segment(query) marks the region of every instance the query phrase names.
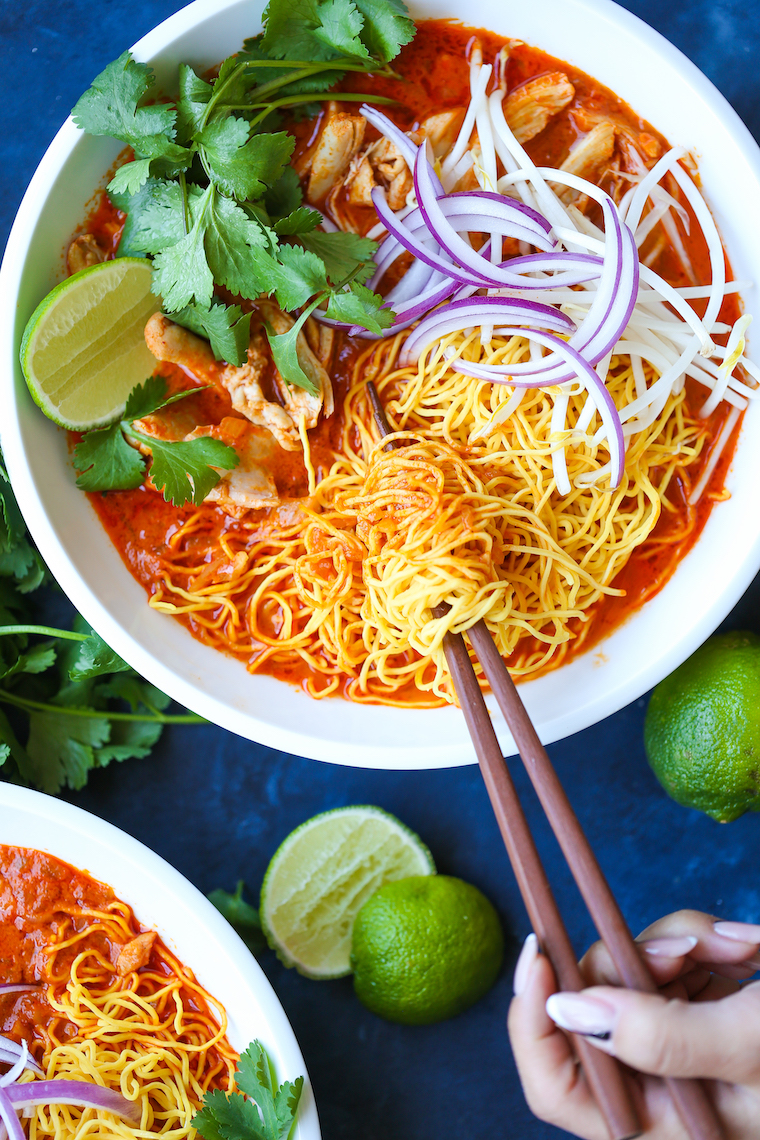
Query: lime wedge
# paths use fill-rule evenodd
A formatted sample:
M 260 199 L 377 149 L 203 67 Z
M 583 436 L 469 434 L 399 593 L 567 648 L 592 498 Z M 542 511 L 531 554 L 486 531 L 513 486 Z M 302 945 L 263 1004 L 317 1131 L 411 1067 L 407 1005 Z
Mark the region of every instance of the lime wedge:
M 149 317 L 161 307 L 161 299 L 150 292 L 151 266 L 145 258 L 119 258 L 83 269 L 55 287 L 41 302 L 26 325 L 20 352 L 21 365 L 32 397 L 49 419 L 70 430 L 83 431 L 116 421 L 123 413 L 126 400 L 133 387 L 151 375 L 157 363 L 144 342 L 144 328 Z
M 283 963 L 312 978 L 325 979 L 350 974 L 351 937 L 354 919 L 364 902 L 386 883 L 412 876 L 436 874 L 432 855 L 416 834 L 391 815 L 374 806 L 352 806 L 322 813 L 305 822 L 284 840 L 272 858 L 261 886 L 260 918 L 267 940 Z

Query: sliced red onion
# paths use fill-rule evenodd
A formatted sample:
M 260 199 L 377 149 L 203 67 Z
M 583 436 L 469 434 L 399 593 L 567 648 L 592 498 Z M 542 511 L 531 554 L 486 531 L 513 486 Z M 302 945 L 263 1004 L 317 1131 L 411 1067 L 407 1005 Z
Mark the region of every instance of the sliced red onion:
M 0 1087 L 0 1117 L 6 1129 L 10 1140 L 26 1140 L 24 1131 L 10 1098 L 7 1089 Z
M 12 1114 L 17 1121 L 15 1110 L 55 1103 L 105 1111 L 123 1118 L 135 1126 L 140 1122 L 142 1111 L 140 1105 L 127 1099 L 119 1092 L 88 1082 L 64 1079 L 40 1080 L 29 1084 L 16 1084 L 0 1091 L 14 1110 Z
M 20 992 L 24 992 L 39 991 L 39 984 L 19 983 L 2 983 L 0 986 L 0 996 L 7 993 Z M 1 1037 L 0 1040 L 8 1040 Z
M 434 269 L 438 270 L 462 284 L 476 284 L 481 288 L 489 283 L 478 278 L 471 272 L 465 272 L 453 264 L 450 259 L 436 252 L 415 236 L 404 223 L 397 220 L 395 215 L 388 205 L 383 191 L 376 187 L 372 190 L 371 195 L 376 211 L 388 230 L 403 248 L 414 254 L 418 259 Z M 372 288 L 377 278 L 376 274 L 367 285 Z
M 570 318 L 553 307 L 531 301 L 505 297 L 473 297 L 455 301 L 428 315 L 418 326 L 405 342 L 400 358 L 401 365 L 405 366 L 417 359 L 428 345 L 452 332 L 485 323 L 502 326 L 517 327 L 527 324 L 534 324 L 568 334 L 576 327 Z
M 43 1075 L 43 1070 L 29 1053 L 25 1042 L 21 1044 L 4 1036 L 0 1036 L 0 1062 L 16 1067 L 23 1059 L 24 1063 L 23 1068 L 28 1068 L 39 1075 Z M 33 990 L 39 989 L 35 986 L 26 986 L 18 988 Z
M 557 355 L 564 358 L 571 367 L 573 375 L 584 383 L 599 412 L 606 430 L 611 462 L 611 485 L 613 489 L 619 486 L 624 474 L 625 440 L 619 413 L 606 386 L 588 362 L 569 344 L 552 335 L 530 328 L 523 331 L 525 337 L 553 350 Z M 508 384 L 517 387 L 541 387 L 554 386 L 555 382 L 546 379 L 516 380 L 505 374 L 504 367 L 473 364 L 458 358 L 451 361 L 449 366 L 454 370 L 477 379 Z
M 430 232 L 446 254 L 486 285 L 494 287 L 515 285 L 515 279 L 508 271 L 492 263 L 471 247 L 465 239 L 460 236 L 447 216 L 447 211 L 443 206 L 443 202 L 436 197 L 433 181 L 433 171 L 421 147 L 416 158 L 414 172 L 415 188 L 421 213 Z M 530 238 L 532 244 L 538 245 L 544 240 L 544 247 L 553 248 L 547 239 Z M 493 221 L 477 228 L 493 230 Z M 514 202 L 505 197 L 504 202 Z M 376 197 L 373 190 L 373 202 Z

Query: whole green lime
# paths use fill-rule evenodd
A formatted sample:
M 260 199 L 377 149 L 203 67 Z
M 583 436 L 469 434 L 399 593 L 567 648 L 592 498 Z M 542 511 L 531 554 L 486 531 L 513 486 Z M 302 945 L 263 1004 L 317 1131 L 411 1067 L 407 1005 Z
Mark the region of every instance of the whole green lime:
M 477 888 L 457 878 L 439 875 L 411 877 L 386 884 L 364 903 L 354 922 L 351 955 L 355 993 L 368 1009 L 387 1020 L 409 1024 L 427 1024 L 455 1016 L 481 998 L 495 982 L 503 957 L 504 942 L 500 921 L 492 904 Z
M 702 811 L 720 822 L 729 822 L 749 810 L 760 811 L 760 638 L 751 632 L 731 632 L 710 638 L 700 649 L 655 688 L 646 715 L 644 738 L 648 760 L 661 785 L 676 802 Z

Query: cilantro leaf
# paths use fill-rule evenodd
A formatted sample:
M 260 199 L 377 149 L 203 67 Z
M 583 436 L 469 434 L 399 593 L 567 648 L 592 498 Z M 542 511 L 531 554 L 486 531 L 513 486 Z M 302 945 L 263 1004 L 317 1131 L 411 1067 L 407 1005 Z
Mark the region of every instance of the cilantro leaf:
M 243 899 L 244 881 L 239 879 L 234 895 L 221 889 L 217 889 L 209 893 L 208 898 L 241 937 L 254 956 L 266 947 L 266 942 L 262 932 L 258 911 Z
M 286 216 L 279 218 L 275 223 L 275 231 L 282 235 L 297 235 L 309 233 L 315 229 L 322 221 L 322 216 L 318 211 L 306 206 L 299 206 Z
M 299 178 L 296 172 L 291 166 L 286 166 L 279 178 L 266 192 L 264 196 L 264 204 L 269 215 L 273 218 L 280 218 L 290 214 L 302 205 L 303 195 Z
M 133 722 L 110 721 L 111 730 L 108 742 L 99 747 L 95 753 L 95 766 L 103 767 L 113 760 L 119 762 L 132 758 L 139 759 L 148 756 L 162 734 L 163 725 L 145 720 Z
M 240 200 L 259 198 L 267 189 L 278 181 L 292 153 L 295 143 L 293 137 L 285 132 L 269 134 L 256 134 L 249 139 L 249 124 L 243 119 L 230 115 L 226 119 L 213 121 L 207 124 L 199 138 L 209 175 L 224 192 Z
M 364 18 L 364 26 L 361 33 L 361 38 L 371 56 L 383 62 L 388 62 L 398 54 L 402 46 L 411 41 L 415 34 L 415 26 L 402 0 L 354 0 L 357 8 Z
M 348 0 L 326 0 L 319 8 L 320 25 L 314 31 L 314 35 L 319 41 L 332 48 L 338 55 L 342 54 L 362 58 L 369 59 L 369 52 L 359 36 L 365 23 L 355 4 Z
M 165 378 L 161 376 L 151 376 L 141 385 L 136 385 L 129 394 L 125 407 L 124 420 L 131 421 L 144 418 L 166 406 L 184 399 L 198 389 L 184 389 L 171 395 L 167 395 L 168 387 Z
M 303 1087 L 303 1076 L 278 1086 L 273 1078 L 271 1063 L 261 1043 L 256 1040 L 241 1054 L 236 1073 L 236 1083 L 241 1092 L 234 1091 L 228 1095 L 218 1089 L 204 1095 L 202 1110 L 193 1117 L 192 1123 L 205 1140 L 286 1140 L 293 1125 Z
M 269 58 L 275 59 L 288 57 L 310 61 L 330 60 L 337 54 L 332 46 L 314 35 L 315 30 L 321 27 L 319 11 L 321 6 L 318 0 L 291 0 L 284 4 L 272 0 L 264 11 L 263 18 L 265 29 L 260 46 Z
M 253 1101 L 235 1094 L 227 1095 L 221 1090 L 215 1090 L 206 1094 L 203 1101 L 203 1109 L 193 1117 L 193 1126 L 205 1140 L 271 1140 L 262 1124 L 261 1117 Z
M 212 85 L 199 77 L 189 65 L 182 63 L 179 66 L 179 96 L 177 102 L 178 132 L 188 141 L 201 130 L 202 121 L 213 92 Z
M 287 332 L 277 335 L 269 323 L 265 321 L 265 329 L 275 365 L 283 378 L 289 383 L 302 388 L 315 397 L 319 394 L 315 384 L 302 368 L 297 355 L 297 339 L 306 320 L 321 298 L 317 298 L 311 305 L 304 310 L 299 318 Z
M 327 309 L 328 317 L 348 323 L 359 325 L 374 333 L 379 333 L 384 329 L 389 328 L 393 322 L 394 316 L 391 310 L 384 307 L 384 301 L 381 296 L 373 293 L 363 285 L 354 282 L 349 290 L 337 290 L 331 294 Z
M 211 437 L 203 437 L 190 441 L 166 442 L 130 428 L 129 434 L 147 444 L 152 452 L 151 479 L 166 501 L 178 506 L 190 501 L 198 505 L 219 481 L 220 475 L 213 467 L 228 471 L 238 465 L 239 459 L 234 449 Z
M 301 306 L 316 294 L 328 288 L 324 263 L 313 253 L 298 246 L 282 246 L 279 252 L 279 263 L 273 262 L 269 267 L 268 291 L 275 292 L 278 304 L 285 311 L 290 311 Z
M 108 741 L 110 734 L 110 723 L 106 717 L 75 717 L 51 710 L 49 711 L 32 711 L 30 715 L 30 731 L 26 749 L 30 764 L 29 776 L 35 785 L 50 794 L 56 794 L 64 785 L 77 790 L 85 785 L 90 770 L 95 764 L 95 749 Z
M 95 630 L 90 630 L 89 636 L 87 640 L 78 644 L 78 655 L 75 661 L 68 670 L 68 676 L 70 680 L 75 682 L 92 678 L 106 673 L 121 672 L 130 670 L 130 666 L 113 650 L 106 643 Z
M 27 593 L 39 587 L 47 576 L 46 569 L 37 551 L 27 539 L 25 525 L 2 460 L 2 455 L 0 451 L 0 577 L 15 579 L 17 590 L 21 593 Z
M 216 281 L 230 290 L 233 294 L 255 299 L 267 288 L 265 284 L 272 259 L 268 253 L 270 239 L 260 223 L 251 218 L 243 209 L 230 199 L 219 195 L 215 199 L 208 221 L 205 240 L 208 260 Z M 276 246 L 276 240 L 272 234 L 272 240 Z
M 163 298 L 164 308 L 167 312 L 179 310 L 193 302 L 209 308 L 212 299 L 214 283 L 214 277 L 207 260 L 205 248 L 205 218 L 201 212 L 189 233 L 174 244 L 165 248 L 154 258 L 153 267 L 152 291 Z M 211 194 L 213 187 L 209 187 L 207 194 Z
M 165 709 L 170 703 L 170 698 L 160 690 L 142 678 L 133 669 L 127 671 L 110 674 L 107 679 L 94 685 L 92 691 L 94 699 L 101 701 L 111 698 L 121 700 L 129 704 L 133 714 L 143 709 L 153 712 Z
M 113 178 L 109 183 L 107 189 L 110 195 L 126 195 L 131 196 L 137 193 L 147 181 L 150 175 L 151 159 L 146 159 L 130 161 L 119 168 Z
M 274 1140 L 285 1140 L 293 1122 L 302 1090 L 303 1078 L 299 1077 L 294 1083 L 285 1082 L 278 1088 L 274 1081 L 268 1056 L 259 1041 L 254 1041 L 240 1057 L 236 1074 L 236 1083 L 239 1089 L 255 1102 L 260 1110 L 267 1135 Z
M 250 338 L 251 313 L 243 313 L 239 306 L 226 306 L 222 304 L 213 304 L 208 311 L 197 306 L 189 306 L 172 315 L 172 321 L 209 340 L 215 359 L 242 366 L 245 362 Z
M 77 126 L 91 134 L 111 136 L 127 143 L 137 152 L 142 153 L 141 147 L 145 142 L 161 135 L 174 137 L 176 113 L 172 107 L 161 105 L 139 108 L 140 101 L 155 81 L 152 69 L 134 60 L 129 51 L 125 51 L 96 77 L 91 86 L 79 99 L 72 112 L 72 117 Z
M 145 64 L 137 63 L 126 50 L 117 60 L 110 63 L 81 97 L 72 111 L 73 122 L 90 134 L 114 137 L 130 145 L 139 159 L 162 160 L 164 173 L 176 173 L 188 166 L 192 159 L 192 152 L 174 142 L 176 131 L 176 112 L 174 108 L 161 104 L 140 107 L 141 101 L 155 81 L 152 70 Z M 136 189 L 147 176 L 150 162 L 147 167 L 141 166 L 131 176 Z M 117 176 L 117 189 L 124 189 L 124 180 L 130 178 L 129 173 Z
M 112 490 L 126 490 L 138 488 L 145 478 L 145 461 L 142 455 L 127 443 L 123 436 L 119 423 L 107 428 L 87 432 L 74 450 L 74 463 L 80 472 L 76 482 L 77 486 L 86 491 L 93 492 Z
M 310 233 L 300 235 L 301 244 L 323 261 L 328 278 L 336 284 L 354 274 L 354 280 L 363 281 L 374 273 L 375 267 L 372 259 L 378 247 L 376 242 L 355 234 L 340 232 L 327 233 L 317 230 Z M 357 267 L 361 267 L 357 275 Z

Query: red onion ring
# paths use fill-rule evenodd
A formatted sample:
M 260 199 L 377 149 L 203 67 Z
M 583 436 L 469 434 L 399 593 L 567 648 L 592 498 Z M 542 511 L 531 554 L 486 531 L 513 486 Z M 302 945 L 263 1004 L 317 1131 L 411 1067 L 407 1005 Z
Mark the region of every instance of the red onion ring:
M 65 1104 L 105 1111 L 121 1117 L 135 1126 L 140 1122 L 142 1113 L 141 1106 L 135 1102 L 128 1100 L 120 1093 L 89 1082 L 61 1079 L 40 1080 L 29 1084 L 16 1084 L 0 1091 L 4 1093 L 12 1109 L 15 1119 L 15 1110 L 52 1103 Z

